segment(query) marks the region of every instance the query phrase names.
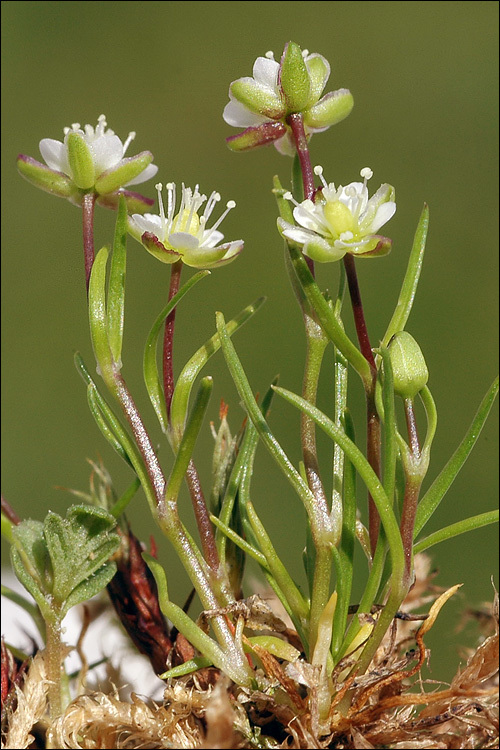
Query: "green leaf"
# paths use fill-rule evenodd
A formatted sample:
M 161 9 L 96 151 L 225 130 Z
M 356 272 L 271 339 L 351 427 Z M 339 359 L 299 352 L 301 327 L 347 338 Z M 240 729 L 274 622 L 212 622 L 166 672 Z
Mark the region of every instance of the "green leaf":
M 95 356 L 102 376 L 107 384 L 112 380 L 113 366 L 113 357 L 108 338 L 108 328 L 106 304 L 106 268 L 109 251 L 104 246 L 97 254 L 93 266 L 90 279 L 88 294 L 89 318 L 91 337 Z
M 26 519 L 12 529 L 13 545 L 11 552 L 13 564 L 16 575 L 35 600 L 40 607 L 44 604 L 44 596 L 46 591 L 52 587 L 52 574 L 51 563 L 45 542 L 43 523 L 32 519 Z
M 271 431 L 255 399 L 251 388 L 227 331 L 222 313 L 216 313 L 217 327 L 224 355 L 239 394 L 245 405 L 246 410 L 264 444 L 275 460 L 287 479 L 292 485 L 304 504 L 308 512 L 312 518 L 311 522 L 313 525 L 316 510 L 314 498 L 309 488 L 288 458 Z
M 157 343 L 164 321 L 188 291 L 201 279 L 210 274 L 209 270 L 203 270 L 192 276 L 172 298 L 157 317 L 149 333 L 146 343 L 143 360 L 143 375 L 150 400 L 156 413 L 162 429 L 166 433 L 168 428 L 165 399 L 163 391 L 162 380 L 159 373 L 157 362 Z
M 78 586 L 85 581 L 89 590 L 93 588 L 89 580 L 106 563 L 119 546 L 120 542 L 118 534 L 113 531 L 116 523 L 115 518 L 101 508 L 87 505 L 77 505 L 69 508 L 65 519 L 54 513 L 49 512 L 44 523 L 44 535 L 53 570 L 53 584 L 50 592 L 57 603 L 61 604 L 66 601 Z
M 355 467 L 358 473 L 363 480 L 377 508 L 388 539 L 392 561 L 393 569 L 403 571 L 404 567 L 404 554 L 398 525 L 393 510 L 382 485 L 367 460 L 357 446 L 325 414 L 296 394 L 279 387 L 275 387 L 275 391 L 290 403 L 313 419 L 316 423 L 333 441 L 338 443 L 346 455 Z
M 241 670 L 236 668 L 229 655 L 224 653 L 220 646 L 194 623 L 191 619 L 180 607 L 169 600 L 167 582 L 165 572 L 156 559 L 145 552 L 141 555 L 149 567 L 156 581 L 160 606 L 163 613 L 173 624 L 190 642 L 201 654 L 237 683 L 250 686 L 252 677 L 250 670 L 245 669 L 245 673 Z
M 63 616 L 68 612 L 70 608 L 88 600 L 102 591 L 112 579 L 116 572 L 116 563 L 111 561 L 104 564 L 87 578 L 78 584 L 69 595 L 64 603 L 63 612 Z
M 431 534 L 418 542 L 414 546 L 414 554 L 421 552 L 443 541 L 445 541 L 459 535 L 499 521 L 499 510 L 494 510 L 468 518 L 445 527 Z
M 173 438 L 176 443 L 181 439 L 187 415 L 190 394 L 194 383 L 201 370 L 213 354 L 219 350 L 221 345 L 218 332 L 216 333 L 199 348 L 186 364 L 178 377 L 171 404 L 171 419 Z M 230 337 L 253 316 L 265 301 L 266 297 L 261 297 L 252 304 L 247 306 L 234 318 L 225 325 Z
M 108 338 L 113 358 L 116 364 L 121 366 L 121 357 L 123 334 L 125 289 L 126 261 L 127 217 L 127 206 L 125 197 L 121 195 L 119 199 L 118 213 L 116 222 L 108 289 L 107 315 L 108 331 Z
M 382 341 L 382 346 L 387 347 L 389 342 L 393 335 L 400 331 L 404 330 L 412 308 L 419 280 L 422 267 L 427 235 L 429 223 L 429 210 L 427 204 L 424 204 L 415 235 L 413 244 L 407 268 L 398 300 L 395 310 Z
M 414 532 L 415 539 L 437 508 L 467 459 L 475 444 L 484 425 L 498 392 L 499 386 L 499 381 L 497 377 L 483 399 L 474 419 L 462 441 L 453 455 L 421 500 L 417 510 Z

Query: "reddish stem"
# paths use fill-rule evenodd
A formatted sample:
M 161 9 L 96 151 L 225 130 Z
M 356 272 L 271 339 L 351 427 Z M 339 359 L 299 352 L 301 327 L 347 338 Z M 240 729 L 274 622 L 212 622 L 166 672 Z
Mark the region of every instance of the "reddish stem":
M 309 153 L 307 137 L 304 130 L 303 117 L 301 113 L 295 113 L 289 115 L 286 120 L 291 129 L 295 144 L 300 164 L 303 182 L 304 192 L 304 198 L 312 200 L 315 192 L 314 176 Z
M 381 439 L 380 420 L 376 409 L 374 397 L 377 371 L 366 324 L 354 260 L 351 254 L 347 253 L 344 257 L 344 265 L 346 272 L 356 330 L 361 351 L 370 366 L 372 378 L 370 386 L 366 386 L 367 424 L 367 459 L 378 478 L 381 472 Z M 370 494 L 368 498 L 369 528 L 370 543 L 372 554 L 374 554 L 379 534 L 380 520 L 378 512 Z
M 94 211 L 96 196 L 94 192 L 83 194 L 82 205 L 82 221 L 83 237 L 84 263 L 86 284 L 87 294 L 89 289 L 90 277 L 95 257 L 94 244 Z
M 204 495 L 201 486 L 198 473 L 192 460 L 191 459 L 186 474 L 186 478 L 192 502 L 205 560 L 214 573 L 218 573 L 219 569 L 220 563 L 212 527 Z
M 10 505 L 5 499 L 2 494 L 1 499 L 1 510 L 5 517 L 14 525 L 18 525 L 21 523 L 21 519 Z
M 167 317 L 165 323 L 163 349 L 163 371 L 164 391 L 167 413 L 167 417 L 170 418 L 170 408 L 174 390 L 173 355 L 173 345 L 175 325 L 176 308 L 175 307 Z M 168 301 L 170 301 L 179 289 L 182 269 L 182 261 L 180 260 L 172 265 Z

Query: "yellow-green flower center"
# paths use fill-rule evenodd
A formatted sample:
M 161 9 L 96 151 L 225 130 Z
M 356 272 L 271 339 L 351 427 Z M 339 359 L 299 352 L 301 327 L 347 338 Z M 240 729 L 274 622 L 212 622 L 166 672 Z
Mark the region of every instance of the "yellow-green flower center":
M 339 236 L 346 232 L 351 232 L 354 234 L 357 228 L 355 220 L 350 210 L 345 204 L 340 201 L 328 201 L 325 205 L 323 210 L 325 219 L 334 236 Z
M 175 216 L 172 226 L 174 232 L 185 232 L 194 236 L 198 232 L 200 225 L 200 220 L 198 214 L 188 208 L 185 208 Z

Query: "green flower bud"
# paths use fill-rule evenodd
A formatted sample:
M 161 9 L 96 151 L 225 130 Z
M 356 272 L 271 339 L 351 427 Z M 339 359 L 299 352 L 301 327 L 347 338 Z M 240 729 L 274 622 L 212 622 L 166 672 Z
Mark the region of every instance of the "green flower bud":
M 311 90 L 310 76 L 300 47 L 293 42 L 289 42 L 286 46 L 281 60 L 280 69 L 280 79 L 281 89 L 286 101 L 288 112 L 299 112 L 305 108 L 310 100 Z
M 393 336 L 388 347 L 393 372 L 394 388 L 395 393 L 404 399 L 413 398 L 426 384 L 428 380 L 428 370 L 419 345 L 411 335 L 405 331 L 400 331 Z

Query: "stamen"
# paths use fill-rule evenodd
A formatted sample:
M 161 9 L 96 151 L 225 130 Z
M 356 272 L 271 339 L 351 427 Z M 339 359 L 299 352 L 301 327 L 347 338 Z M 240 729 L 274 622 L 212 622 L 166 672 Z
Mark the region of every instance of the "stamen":
M 328 188 L 328 184 L 323 176 L 323 167 L 320 165 L 318 165 L 314 167 L 314 173 L 318 176 L 319 176 L 320 180 L 322 183 L 324 188 Z
M 107 125 L 106 118 L 104 114 L 101 114 L 98 118 L 98 123 L 96 127 L 96 136 L 103 136 Z
M 360 172 L 360 176 L 364 178 L 365 182 L 369 180 L 373 175 L 373 171 L 368 167 L 364 167 Z
M 79 130 L 81 128 L 80 123 L 72 123 L 71 127 L 73 131 Z
M 203 239 L 204 244 L 213 233 L 213 232 L 217 230 L 220 225 L 231 210 L 236 207 L 236 202 L 233 200 L 229 200 L 226 205 L 226 209 L 213 226 L 207 231 L 207 235 Z M 218 193 L 215 195 L 218 195 L 220 200 L 220 196 Z
M 221 197 L 219 193 L 215 191 L 213 191 L 208 200 L 203 213 L 203 217 L 205 221 L 209 218 L 217 202 L 221 201 Z
M 162 191 L 163 187 L 162 183 L 156 183 L 155 188 L 158 193 L 159 217 L 160 215 L 163 236 L 162 239 L 164 239 L 165 234 L 166 220 L 164 211 L 164 207 L 162 197 Z
M 133 141 L 136 136 L 136 132 L 135 131 L 131 131 L 128 136 L 123 146 L 123 153 L 124 155 L 126 151 L 131 142 Z
M 176 198 L 176 188 L 175 183 L 170 182 L 166 184 L 167 192 L 167 219 L 170 224 L 172 220 L 174 215 L 175 210 Z
M 268 51 L 265 53 L 265 57 L 271 60 L 274 60 L 274 55 L 273 51 Z
M 309 51 L 308 49 L 304 49 L 302 52 L 302 55 L 305 60 L 309 55 Z

